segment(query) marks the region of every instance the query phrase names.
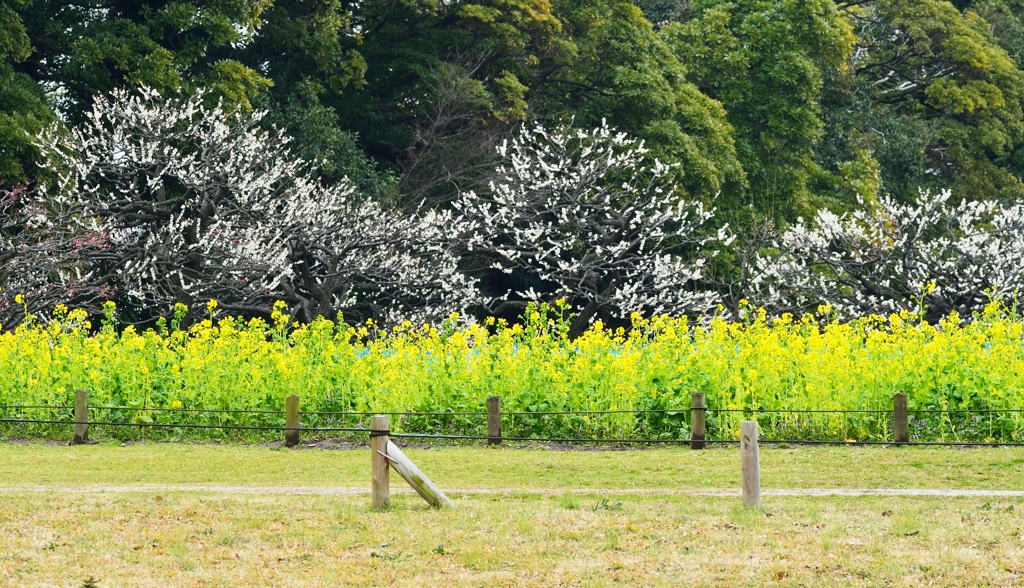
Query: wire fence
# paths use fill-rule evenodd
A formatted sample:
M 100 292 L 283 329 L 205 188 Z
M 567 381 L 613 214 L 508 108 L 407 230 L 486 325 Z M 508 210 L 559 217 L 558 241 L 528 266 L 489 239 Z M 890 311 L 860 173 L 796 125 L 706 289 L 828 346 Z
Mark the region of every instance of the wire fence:
M 690 412 L 698 409 L 694 407 L 683 408 L 541 411 L 502 411 L 502 416 L 586 415 L 601 414 L 657 414 Z M 148 407 L 89 405 L 88 410 L 191 413 L 285 414 L 285 410 L 217 409 L 195 408 Z M 381 415 L 414 417 L 419 416 L 488 416 L 488 411 L 304 411 L 300 414 L 311 415 L 373 416 Z M 773 414 L 778 413 L 821 413 L 834 414 L 857 413 L 868 414 L 877 413 L 892 414 L 892 410 L 870 409 L 768 409 L 760 408 L 722 409 L 700 406 L 699 410 L 711 413 Z M 1024 413 L 1024 409 L 907 409 L 908 413 Z M 74 405 L 22 405 L 0 404 L 0 410 L 16 410 L 28 409 L 51 410 L 74 410 Z
M 833 439 L 785 435 L 802 430 L 790 421 L 776 419 L 790 415 L 810 417 L 864 415 L 872 418 L 869 424 L 894 432 L 894 411 L 878 409 L 784 409 L 689 407 L 683 408 L 582 410 L 574 411 L 509 411 L 500 413 L 499 421 L 509 425 L 512 435 L 479 434 L 490 414 L 486 411 L 361 411 L 327 410 L 299 411 L 297 416 L 305 422 L 297 426 L 282 424 L 286 417 L 286 410 L 148 407 L 97 405 L 86 406 L 87 413 L 107 412 L 107 418 L 76 420 L 73 405 L 30 405 L 0 404 L 0 423 L 8 428 L 29 425 L 66 427 L 75 424 L 137 432 L 142 430 L 231 432 L 236 431 L 264 434 L 298 431 L 306 435 L 341 433 L 358 440 L 371 431 L 361 422 L 374 414 L 397 417 L 391 437 L 422 442 L 445 441 L 464 442 L 475 441 L 527 443 L 547 443 L 573 445 L 655 445 L 737 444 L 737 439 L 725 436 L 729 429 L 711 418 L 708 432 L 718 433 L 718 438 L 694 439 L 690 434 L 694 411 L 726 416 L 743 415 L 763 423 L 763 428 L 777 436 L 762 438 L 761 443 L 784 445 L 892 445 L 895 439 L 867 438 L 848 438 L 843 430 Z M 994 417 L 1021 415 L 1024 409 L 965 408 L 961 409 L 906 409 L 909 428 L 918 427 L 917 438 L 901 441 L 899 445 L 945 446 L 1024 446 L 1020 435 L 994 437 Z M 637 418 L 679 417 L 674 421 L 660 423 L 660 436 L 644 436 L 644 423 L 635 437 L 614 435 L 623 429 L 606 426 L 555 426 L 534 421 L 553 418 L 571 419 L 577 425 L 590 417 L 632 415 Z M 927 439 L 930 429 L 935 423 L 913 415 L 936 415 L 952 424 L 947 415 L 988 415 L 988 437 L 981 437 L 985 423 L 974 417 L 975 429 L 954 431 L 950 438 Z M 585 431 L 597 431 L 597 435 L 550 435 L 543 431 Z M 197 417 L 207 415 L 225 422 L 187 422 L 184 417 Z M 36 411 L 50 411 L 49 415 L 29 415 Z M 131 417 L 110 418 L 121 413 L 136 415 Z M 541 433 L 523 434 L 532 427 Z M 811 427 L 803 430 L 809 433 L 822 430 Z M 455 427 L 450 419 L 462 419 Z M 241 419 L 257 422 L 228 422 Z

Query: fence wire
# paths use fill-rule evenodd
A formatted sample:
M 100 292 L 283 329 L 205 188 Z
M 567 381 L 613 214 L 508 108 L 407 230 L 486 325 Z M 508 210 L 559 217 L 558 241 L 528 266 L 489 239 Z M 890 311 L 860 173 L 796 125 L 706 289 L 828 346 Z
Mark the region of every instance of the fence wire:
M 581 410 L 571 411 L 501 411 L 503 416 L 540 416 L 563 415 L 684 413 L 694 410 L 717 413 L 771 414 L 807 413 L 822 414 L 891 414 L 893 410 L 877 409 L 778 409 L 748 408 L 730 409 L 707 407 L 687 407 L 683 408 Z M 304 411 L 300 410 L 300 414 L 315 416 L 371 416 L 376 415 L 399 416 L 487 416 L 487 411 Z M 192 413 L 281 414 L 285 414 L 284 410 L 221 409 L 152 407 L 104 406 L 89 405 L 88 410 L 131 411 L 146 412 L 150 411 Z M 1024 413 L 1024 409 L 971 409 L 908 409 L 907 413 Z M 23 409 L 37 409 L 70 410 L 75 408 L 71 405 L 0 405 L 0 409 L 18 410 Z
M 263 431 L 281 432 L 298 430 L 305 433 L 336 432 L 371 434 L 370 429 L 363 427 L 304 426 L 294 427 L 268 425 L 170 423 L 150 422 L 85 421 L 48 419 L 0 418 L 0 423 L 69 425 L 82 424 L 101 427 L 133 427 L 159 429 L 181 429 Z M 650 438 L 646 439 L 614 438 L 504 436 L 389 432 L 390 436 L 397 439 L 422 440 L 481 441 L 496 440 L 519 443 L 597 444 L 614 445 L 681 445 L 694 443 L 693 439 Z M 758 443 L 772 445 L 890 446 L 1013 447 L 1024 446 L 1023 442 L 919 441 L 904 442 L 795 439 L 761 439 Z M 284 415 L 282 410 L 211 409 L 109 406 L 101 405 L 87 407 L 94 411 L 160 412 L 166 413 Z M 440 412 L 393 411 L 388 412 L 354 411 L 301 411 L 304 416 L 364 416 L 381 415 L 405 417 L 430 416 L 487 416 L 486 412 L 474 411 Z M 570 411 L 510 411 L 501 413 L 503 417 L 566 415 L 684 413 L 691 409 L 626 409 Z M 786 409 L 765 410 L 757 409 L 725 409 L 705 408 L 705 412 L 724 413 L 769 414 L 803 413 L 824 414 L 891 414 L 892 410 Z M 907 414 L 981 414 L 1024 413 L 1024 409 L 909 409 Z M 2 410 L 73 410 L 71 405 L 0 405 Z M 738 444 L 737 439 L 705 439 L 696 441 L 706 444 Z
M 503 442 L 534 443 L 621 445 L 688 445 L 693 443 L 734 445 L 740 442 L 736 439 L 645 439 L 611 438 L 535 437 L 507 436 L 495 437 L 484 435 L 462 435 L 390 432 L 379 432 L 395 439 L 486 441 L 497 439 Z M 68 425 L 85 424 L 91 426 L 174 429 L 174 428 L 197 429 L 271 431 L 281 432 L 297 430 L 304 433 L 325 432 L 343 432 L 373 435 L 374 431 L 359 427 L 300 427 L 241 425 L 210 425 L 179 423 L 161 423 L 57 420 L 47 419 L 22 419 L 0 418 L 0 423 L 49 424 Z M 845 446 L 934 446 L 957 447 L 1024 447 L 1024 443 L 1018 442 L 911 441 L 905 442 L 883 441 L 859 441 L 789 439 L 759 439 L 759 445 L 822 445 Z

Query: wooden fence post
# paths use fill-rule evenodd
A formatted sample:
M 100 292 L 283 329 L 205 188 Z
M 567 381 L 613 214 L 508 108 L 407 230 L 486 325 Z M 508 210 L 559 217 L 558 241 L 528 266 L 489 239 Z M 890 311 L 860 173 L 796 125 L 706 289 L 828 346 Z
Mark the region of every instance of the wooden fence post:
M 490 396 L 487 400 L 487 415 L 488 445 L 502 444 L 501 402 L 501 398 L 498 396 Z
M 284 444 L 288 447 L 293 447 L 299 444 L 300 436 L 300 430 L 299 415 L 300 397 L 297 395 L 288 395 L 286 399 L 285 415 L 286 421 L 285 440 Z
M 454 503 L 410 460 L 405 455 L 393 442 L 387 441 L 386 457 L 392 466 L 416 491 L 422 497 L 433 507 L 437 508 L 446 507 L 451 507 Z
M 906 393 L 898 393 L 893 396 L 893 435 L 895 443 L 905 443 L 909 442 L 908 403 L 908 397 Z
M 744 508 L 760 508 L 760 500 L 759 458 L 758 435 L 758 423 L 754 421 L 743 421 L 741 425 L 741 438 L 740 442 L 742 479 L 742 491 Z
M 75 390 L 74 419 L 75 419 L 74 430 L 74 434 L 72 444 L 81 444 L 86 442 L 88 438 L 88 400 L 89 394 L 88 390 L 82 389 Z
M 706 397 L 704 393 L 692 393 L 691 398 L 691 449 L 703 449 L 705 446 L 706 430 Z
M 370 444 L 372 456 L 372 480 L 371 491 L 373 509 L 385 509 L 389 507 L 390 500 L 389 475 L 389 463 L 387 457 L 387 451 L 389 427 L 389 416 L 372 416 L 370 426 Z

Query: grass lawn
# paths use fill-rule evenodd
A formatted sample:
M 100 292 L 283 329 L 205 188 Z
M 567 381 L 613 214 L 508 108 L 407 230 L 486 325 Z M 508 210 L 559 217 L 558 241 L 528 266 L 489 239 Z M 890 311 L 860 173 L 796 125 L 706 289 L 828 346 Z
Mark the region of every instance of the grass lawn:
M 679 586 L 888 586 L 1024 586 L 1024 497 L 764 496 L 762 511 L 743 511 L 738 496 L 683 495 L 669 492 L 735 491 L 739 485 L 739 450 L 546 451 L 541 449 L 481 448 L 409 449 L 405 452 L 455 500 L 455 509 L 434 512 L 415 495 L 395 492 L 389 512 L 369 509 L 369 451 L 279 450 L 266 447 L 199 445 L 63 445 L 0 443 L 0 585 L 82 587 L 91 576 L 97 586 Z M 763 489 L 842 488 L 939 488 L 1024 490 L 1024 449 L 844 448 L 761 449 Z M 349 490 L 337 495 L 275 493 L 284 487 L 314 491 Z M 393 473 L 392 488 L 405 484 Z

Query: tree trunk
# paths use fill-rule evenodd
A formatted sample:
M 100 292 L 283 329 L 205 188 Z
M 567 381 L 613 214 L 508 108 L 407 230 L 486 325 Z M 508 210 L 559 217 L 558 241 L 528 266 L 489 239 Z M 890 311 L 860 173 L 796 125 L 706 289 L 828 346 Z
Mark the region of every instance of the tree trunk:
M 570 325 L 568 336 L 570 340 L 574 340 L 581 336 L 587 331 L 593 319 L 601 308 L 602 304 L 596 301 L 590 301 L 577 316 L 574 317 Z

